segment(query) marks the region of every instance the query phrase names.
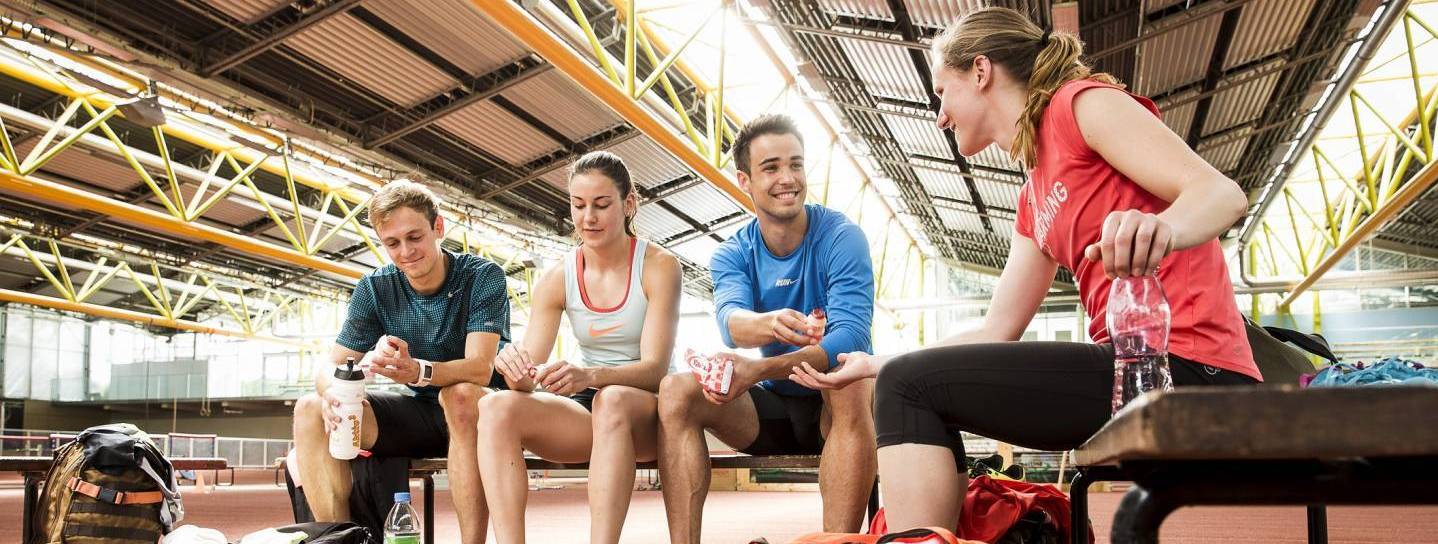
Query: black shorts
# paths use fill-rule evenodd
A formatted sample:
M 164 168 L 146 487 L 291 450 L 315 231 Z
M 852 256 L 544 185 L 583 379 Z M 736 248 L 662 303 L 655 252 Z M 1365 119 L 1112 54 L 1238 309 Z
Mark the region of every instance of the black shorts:
M 751 455 L 816 455 L 822 453 L 824 442 L 821 432 L 820 422 L 824 399 L 820 394 L 793 396 L 779 394 L 757 385 L 749 388 L 748 393 L 754 404 L 759 420 L 759 433 L 753 442 L 738 451 Z
M 598 391 L 596 388 L 589 388 L 567 397 L 577 402 L 588 411 L 592 413 L 593 411 L 592 403 L 594 398 Z
M 375 444 L 369 449 L 373 455 L 381 457 L 406 457 L 417 458 L 444 457 L 448 455 L 449 435 L 443 410 L 437 398 L 426 396 L 422 397 L 391 391 L 371 391 L 366 393 L 366 397 L 374 413 L 378 434 Z

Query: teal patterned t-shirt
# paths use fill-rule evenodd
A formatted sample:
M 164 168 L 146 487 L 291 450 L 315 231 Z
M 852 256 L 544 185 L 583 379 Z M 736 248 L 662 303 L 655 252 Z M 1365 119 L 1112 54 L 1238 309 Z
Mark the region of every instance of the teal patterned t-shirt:
M 407 342 L 412 357 L 438 362 L 464 358 L 466 335 L 471 332 L 485 332 L 500 335 L 499 350 L 510 341 L 510 312 L 505 273 L 498 264 L 478 256 L 441 251 L 447 260 L 446 278 L 439 291 L 427 296 L 417 294 L 401 271 L 391 263 L 376 269 L 360 279 L 351 296 L 347 316 L 336 342 L 340 345 L 359 352 L 369 352 L 383 335 L 395 336 Z M 413 388 L 417 396 L 437 398 L 439 387 Z M 490 386 L 503 386 L 503 379 L 496 371 L 490 378 Z

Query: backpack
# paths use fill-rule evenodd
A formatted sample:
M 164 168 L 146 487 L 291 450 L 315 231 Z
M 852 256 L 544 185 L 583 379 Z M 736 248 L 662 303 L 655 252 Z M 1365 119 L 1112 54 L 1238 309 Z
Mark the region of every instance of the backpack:
M 936 527 L 928 527 L 914 529 L 883 535 L 832 533 L 813 533 L 804 535 L 792 540 L 789 544 L 887 544 L 891 543 L 936 544 L 982 544 L 971 541 L 961 541 L 951 532 L 945 529 Z
M 958 525 L 953 532 L 957 537 L 979 541 L 1008 544 L 1044 544 L 1067 541 L 1071 511 L 1068 496 L 1051 485 L 979 476 L 970 478 Z M 889 530 L 885 511 L 882 507 L 871 522 L 869 531 L 870 535 L 885 534 Z M 1094 536 L 1090 527 L 1088 543 L 1094 542 Z
M 1301 376 L 1318 372 L 1305 353 L 1313 353 L 1335 364 L 1338 360 L 1329 347 L 1325 338 L 1317 334 L 1306 334 L 1298 331 L 1276 327 L 1261 327 L 1245 316 L 1245 329 L 1255 362 L 1266 384 L 1298 384 Z M 1294 347 L 1284 342 L 1289 342 L 1299 347 Z
M 411 459 L 402 457 L 357 457 L 349 463 L 353 484 L 348 502 L 352 519 L 355 524 L 366 529 L 373 542 L 379 542 L 386 516 L 393 505 L 394 492 L 409 491 L 408 471 Z M 302 524 L 315 521 L 308 506 L 304 488 L 295 486 L 288 470 L 284 470 L 296 524 Z
M 182 519 L 183 511 L 171 464 L 146 434 L 133 425 L 121 423 L 92 427 L 82 432 L 71 442 L 56 450 L 34 513 L 35 542 L 41 544 L 155 543 Z
M 275 528 L 282 533 L 296 532 L 304 533 L 307 537 L 301 542 L 305 544 L 368 544 L 373 541 L 369 529 L 351 522 L 336 522 L 332 523 L 320 522 L 309 522 Z

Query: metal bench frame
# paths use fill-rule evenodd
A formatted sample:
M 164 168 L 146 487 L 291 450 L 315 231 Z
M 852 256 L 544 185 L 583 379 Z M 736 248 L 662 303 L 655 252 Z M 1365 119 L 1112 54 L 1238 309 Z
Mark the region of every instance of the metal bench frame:
M 1398 386 L 1298 390 L 1292 386 L 1186 388 L 1168 393 L 1150 393 L 1119 414 L 1074 453 L 1076 476 L 1070 489 L 1072 543 L 1088 541 L 1088 486 L 1096 481 L 1132 481 L 1135 485 L 1126 493 L 1114 515 L 1111 537 L 1113 544 L 1157 543 L 1161 522 L 1176 509 L 1191 505 L 1306 505 L 1308 542 L 1327 543 L 1326 505 L 1438 504 L 1438 474 L 1431 468 L 1438 465 L 1438 388 Z

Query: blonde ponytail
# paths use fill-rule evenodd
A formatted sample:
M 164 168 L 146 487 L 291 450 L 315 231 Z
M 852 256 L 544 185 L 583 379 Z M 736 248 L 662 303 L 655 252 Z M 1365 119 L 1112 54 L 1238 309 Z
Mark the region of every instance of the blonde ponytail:
M 1047 33 L 1019 12 L 1006 8 L 990 7 L 970 12 L 940 35 L 934 44 L 934 50 L 947 66 L 964 71 L 971 69 L 975 58 L 980 55 L 988 57 L 993 64 L 1001 66 L 1015 79 L 1026 84 L 1028 94 L 1023 112 L 1017 121 L 1018 131 L 1010 146 L 1011 157 L 1029 167 L 1035 164 L 1037 153 L 1037 133 L 1043 114 L 1053 95 L 1064 84 L 1072 80 L 1089 79 L 1122 86 L 1116 79 L 1105 73 L 1093 73 L 1088 65 L 1082 62 L 1083 44 L 1077 37 L 1069 33 Z

